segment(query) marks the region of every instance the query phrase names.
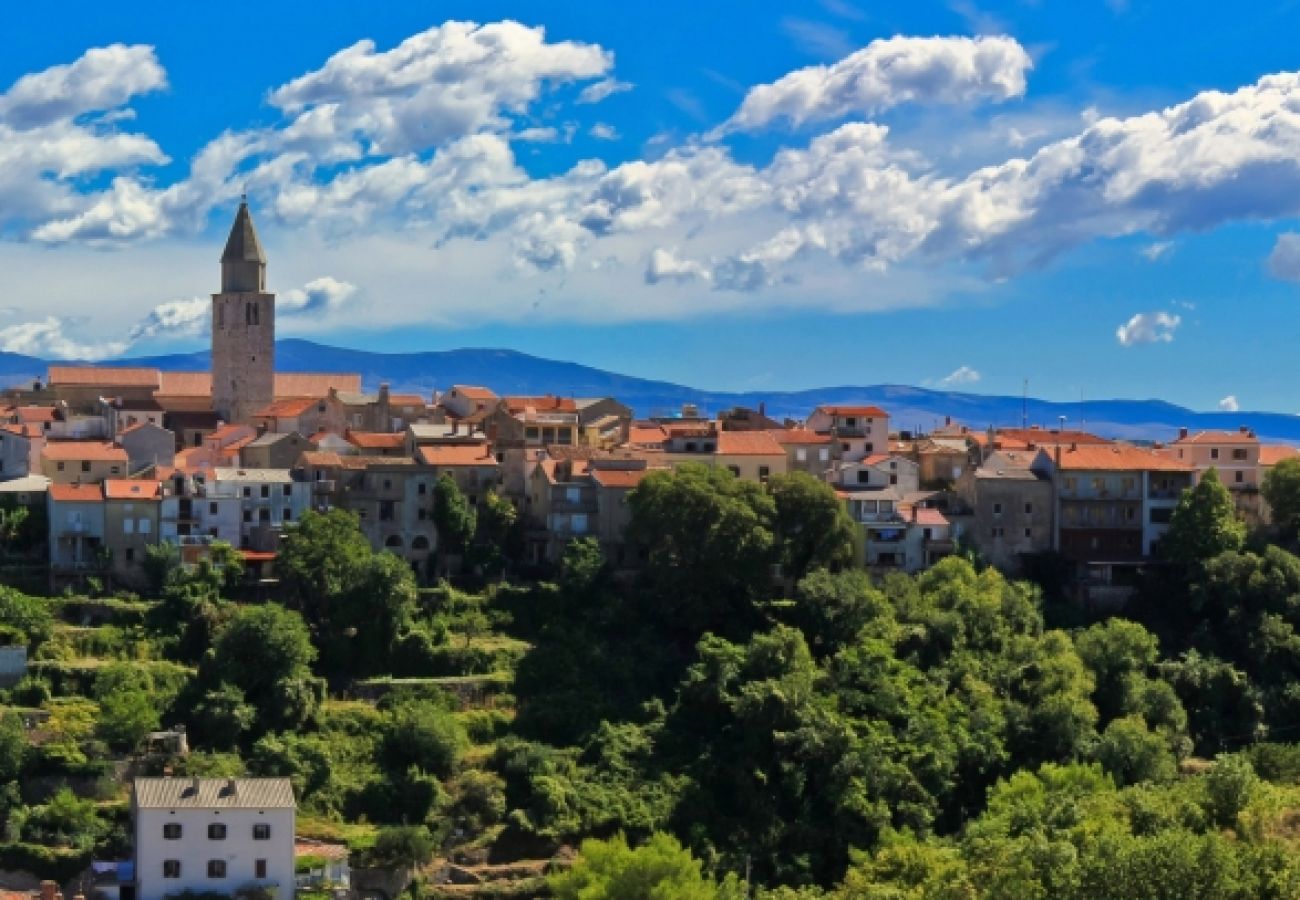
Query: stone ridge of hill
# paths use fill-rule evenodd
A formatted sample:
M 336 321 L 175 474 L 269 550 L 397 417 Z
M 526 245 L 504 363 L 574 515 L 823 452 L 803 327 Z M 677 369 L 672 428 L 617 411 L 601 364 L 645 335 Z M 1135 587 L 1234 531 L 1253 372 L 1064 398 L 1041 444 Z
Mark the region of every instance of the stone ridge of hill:
M 739 405 L 755 407 L 762 403 L 771 417 L 803 419 L 816 404 L 859 403 L 879 405 L 889 412 L 894 429 L 928 430 L 948 417 L 980 430 L 990 425 L 1017 426 L 1022 422 L 1022 398 L 937 390 L 893 384 L 829 387 L 797 391 L 713 391 L 619 374 L 571 362 L 547 359 L 505 349 L 478 348 L 402 353 L 387 353 L 339 348 L 301 339 L 283 339 L 276 346 L 277 370 L 288 372 L 317 371 L 359 372 L 368 390 L 385 381 L 396 391 L 430 394 L 457 384 L 480 384 L 502 394 L 557 394 L 565 396 L 615 396 L 635 409 L 638 415 L 671 415 L 690 402 L 709 413 Z M 1030 398 L 1027 402 L 1028 422 L 1051 428 L 1064 416 L 1068 428 L 1083 428 L 1107 436 L 1137 440 L 1173 440 L 1180 426 L 1195 430 L 1251 428 L 1265 440 L 1300 444 L 1300 415 L 1264 412 L 1197 412 L 1156 399 L 1121 399 L 1063 403 Z M 43 376 L 49 363 L 36 357 L 0 352 L 0 378 L 10 385 Z M 124 359 L 104 364 L 143 365 L 168 370 L 207 370 L 210 354 L 199 352 Z

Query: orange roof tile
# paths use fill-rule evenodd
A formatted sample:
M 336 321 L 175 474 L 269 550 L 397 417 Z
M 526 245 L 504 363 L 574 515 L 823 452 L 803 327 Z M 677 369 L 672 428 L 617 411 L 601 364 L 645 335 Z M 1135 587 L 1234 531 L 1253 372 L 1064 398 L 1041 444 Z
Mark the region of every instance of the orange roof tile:
M 1017 447 L 1024 449 L 1030 446 L 1048 446 L 1058 444 L 1099 445 L 1108 445 L 1114 443 L 1112 440 L 1080 430 L 1068 430 L 1033 428 L 1006 428 L 997 430 L 995 439 L 1006 449 L 1013 449 Z
M 214 440 L 219 444 L 245 432 L 250 427 L 245 425 L 231 424 L 224 424 L 215 429 L 207 435 L 209 440 Z
M 43 449 L 42 454 L 47 459 L 58 461 L 79 461 L 84 460 L 118 462 L 127 462 L 128 458 L 125 450 L 112 444 L 96 441 L 51 441 Z
M 944 516 L 942 512 L 936 509 L 926 508 L 915 508 L 915 523 L 926 526 L 946 526 L 950 524 L 948 519 Z
M 503 398 L 508 408 L 511 413 L 518 413 L 530 408 L 539 411 L 576 412 L 577 408 L 574 400 L 553 395 L 543 396 L 510 396 Z
M 843 406 L 835 405 L 823 405 L 816 408 L 818 410 L 832 416 L 888 417 L 887 412 L 876 406 L 847 405 Z
M 323 398 L 329 395 L 331 388 L 341 392 L 361 392 L 361 375 L 353 373 L 275 373 L 274 393 L 277 398 L 298 397 Z
M 37 423 L 52 422 L 57 419 L 57 413 L 54 407 L 40 406 L 24 406 L 13 409 L 11 413 L 20 423 Z
M 1260 449 L 1259 465 L 1267 467 L 1272 466 L 1285 459 L 1300 456 L 1300 450 L 1288 445 L 1262 445 Z
M 274 401 L 253 414 L 255 418 L 267 418 L 296 417 L 308 411 L 319 401 L 315 398 L 307 397 L 286 397 Z
M 452 390 L 464 398 L 474 400 L 494 400 L 498 399 L 497 395 L 492 391 L 484 387 L 469 385 L 454 385 Z
M 777 455 L 784 456 L 785 451 L 769 431 L 723 431 L 718 433 L 718 455 Z
M 95 366 L 50 366 L 48 372 L 48 381 L 51 386 L 76 387 L 138 387 L 155 388 L 159 385 L 160 371 L 155 368 Z
M 1128 445 L 1116 443 L 1108 445 L 1079 445 L 1071 447 L 1060 446 L 1059 468 L 1064 471 L 1171 471 L 1192 472 L 1194 467 L 1154 452 Z
M 30 438 L 42 436 L 44 433 L 40 427 L 32 424 L 21 424 L 5 423 L 0 425 L 0 429 L 8 433 L 18 436 L 30 439 Z
M 1217 430 L 1206 430 L 1173 441 L 1174 444 L 1231 444 L 1235 443 L 1254 444 L 1259 443 L 1257 436 L 1252 432 Z
M 629 432 L 627 440 L 627 444 L 648 445 L 656 445 L 661 444 L 667 439 L 667 434 L 664 428 L 657 424 L 632 423 L 629 427 Z
M 103 485 L 105 499 L 113 500 L 151 500 L 161 498 L 161 482 L 132 479 L 106 479 Z
M 479 444 L 445 444 L 425 445 L 417 448 L 417 455 L 421 462 L 433 466 L 494 466 L 499 465 L 488 444 Z
M 300 457 L 302 464 L 307 466 L 328 467 L 336 467 L 341 465 L 342 458 L 338 453 L 327 451 L 304 451 Z
M 170 396 L 208 397 L 212 394 L 211 375 L 207 372 L 162 372 L 156 394 Z
M 405 446 L 405 435 L 401 433 L 368 432 L 348 430 L 344 437 L 351 444 L 361 449 L 399 449 Z
M 589 471 L 591 478 L 603 487 L 612 488 L 635 488 L 649 472 L 663 470 L 646 468 L 638 469 L 624 469 L 594 468 Z
M 51 499 L 60 502 L 102 502 L 103 498 L 101 486 L 97 484 L 50 484 L 49 489 L 49 495 Z
M 831 442 L 830 434 L 820 434 L 805 428 L 784 428 L 769 431 L 775 440 L 782 445 L 824 444 Z
M 390 394 L 389 401 L 391 406 L 426 406 L 426 401 L 422 396 L 417 394 Z

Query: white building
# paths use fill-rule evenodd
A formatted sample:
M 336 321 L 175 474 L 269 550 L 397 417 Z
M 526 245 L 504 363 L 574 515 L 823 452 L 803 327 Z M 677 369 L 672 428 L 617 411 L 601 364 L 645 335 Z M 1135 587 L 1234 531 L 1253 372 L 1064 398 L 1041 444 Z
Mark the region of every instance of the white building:
M 134 822 L 136 900 L 162 900 L 165 896 L 186 891 L 232 894 L 252 885 L 276 889 L 277 900 L 293 900 L 295 884 L 295 800 L 289 778 L 180 778 L 135 778 L 131 797 Z
M 241 500 L 241 538 L 236 547 L 260 549 L 274 549 L 275 542 L 285 526 L 295 524 L 310 507 L 313 485 L 294 480 L 288 469 L 227 468 L 217 467 L 207 489 L 210 498 L 237 497 Z

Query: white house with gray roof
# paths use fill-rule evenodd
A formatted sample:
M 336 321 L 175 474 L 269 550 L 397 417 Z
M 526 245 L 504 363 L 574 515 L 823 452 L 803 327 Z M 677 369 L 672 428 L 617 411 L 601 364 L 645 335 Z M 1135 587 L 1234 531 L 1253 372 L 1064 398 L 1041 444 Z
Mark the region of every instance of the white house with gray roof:
M 158 900 L 187 890 L 232 895 L 244 888 L 256 886 L 274 888 L 277 900 L 292 900 L 295 886 L 294 842 L 296 803 L 289 778 L 224 778 L 166 777 L 134 779 L 132 792 L 137 900 Z

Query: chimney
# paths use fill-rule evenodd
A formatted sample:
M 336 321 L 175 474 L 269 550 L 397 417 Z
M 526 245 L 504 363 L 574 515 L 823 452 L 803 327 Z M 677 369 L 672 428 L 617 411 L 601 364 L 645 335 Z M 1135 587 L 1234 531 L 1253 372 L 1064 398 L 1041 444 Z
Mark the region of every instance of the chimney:
M 766 416 L 766 406 L 765 401 L 760 401 L 758 407 L 758 412 L 760 416 Z
M 945 427 L 951 426 L 952 420 L 950 415 L 946 415 L 944 421 Z
M 389 402 L 390 390 L 390 384 L 386 382 L 379 385 L 378 398 L 379 403 L 386 404 Z
M 1179 427 L 1179 440 L 1185 439 L 1188 437 L 1189 431 L 1187 427 Z
M 1239 432 L 1244 435 L 1249 434 L 1249 428 L 1245 425 L 1241 425 L 1239 428 Z

